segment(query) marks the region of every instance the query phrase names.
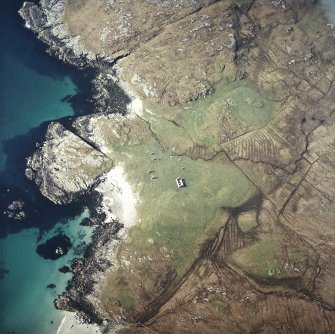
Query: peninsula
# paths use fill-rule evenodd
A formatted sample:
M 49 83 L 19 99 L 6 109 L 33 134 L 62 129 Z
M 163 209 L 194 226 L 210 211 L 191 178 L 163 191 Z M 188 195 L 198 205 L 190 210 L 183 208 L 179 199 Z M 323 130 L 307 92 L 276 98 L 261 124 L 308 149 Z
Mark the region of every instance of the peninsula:
M 72 269 L 74 276 L 67 289 L 55 302 L 57 308 L 78 313 L 86 319 L 99 325 L 105 332 L 142 333 L 331 333 L 335 325 L 335 229 L 334 225 L 335 173 L 334 128 L 335 96 L 335 26 L 318 1 L 312 0 L 178 0 L 174 1 L 52 0 L 40 0 L 39 4 L 25 2 L 20 12 L 27 27 L 49 46 L 49 53 L 81 69 L 93 69 L 97 75 L 93 81 L 95 108 L 91 114 L 49 124 L 44 141 L 27 162 L 26 176 L 35 182 L 43 195 L 59 205 L 91 197 L 91 219 L 97 226 L 91 245 L 84 258 L 76 261 Z

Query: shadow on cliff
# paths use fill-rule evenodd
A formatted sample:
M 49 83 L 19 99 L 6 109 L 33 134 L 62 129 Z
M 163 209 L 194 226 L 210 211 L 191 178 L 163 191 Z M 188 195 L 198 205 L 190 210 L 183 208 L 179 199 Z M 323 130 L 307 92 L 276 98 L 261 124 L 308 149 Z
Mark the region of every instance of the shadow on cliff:
M 56 205 L 42 196 L 33 182 L 28 180 L 24 174 L 26 162 L 26 157 L 30 156 L 36 149 L 36 143 L 43 140 L 49 122 L 45 122 L 38 127 L 31 130 L 25 135 L 21 135 L 14 138 L 3 143 L 5 152 L 7 156 L 6 166 L 4 170 L 0 175 L 0 219 L 1 223 L 0 234 L 1 239 L 12 233 L 16 233 L 24 229 L 31 228 L 38 228 L 42 233 L 53 228 L 55 224 L 64 219 L 72 218 L 80 213 L 82 209 L 81 203 L 76 203 L 69 205 Z M 25 204 L 23 210 L 26 214 L 26 218 L 22 221 L 12 219 L 7 217 L 4 213 L 7 209 L 9 204 L 16 200 L 22 200 Z

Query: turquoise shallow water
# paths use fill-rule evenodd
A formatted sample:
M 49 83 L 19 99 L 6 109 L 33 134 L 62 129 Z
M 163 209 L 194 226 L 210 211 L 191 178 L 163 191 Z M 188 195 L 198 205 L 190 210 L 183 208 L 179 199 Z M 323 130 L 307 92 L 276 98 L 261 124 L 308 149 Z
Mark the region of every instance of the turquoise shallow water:
M 72 95 L 76 93 L 76 87 L 69 77 L 65 76 L 60 78 L 51 78 L 46 75 L 37 73 L 9 53 L 1 52 L 0 74 L 1 80 L 0 98 L 2 111 L 0 114 L 0 122 L 1 126 L 0 137 L 1 142 L 26 133 L 31 129 L 46 121 L 57 119 L 66 116 L 73 115 L 73 110 L 69 103 L 60 101 L 67 95 Z M 5 168 L 6 156 L 1 143 L 0 166 L 0 172 Z
M 81 83 L 89 82 L 85 73 L 79 73 L 46 54 L 45 47 L 27 29 L 23 28 L 23 23 L 17 12 L 23 2 L 22 0 L 0 0 L 0 178 L 0 333 L 31 334 L 41 334 L 56 333 L 63 314 L 53 307 L 54 298 L 64 290 L 71 275 L 60 273 L 59 268 L 64 265 L 69 265 L 74 257 L 83 255 L 75 247 L 84 241 L 88 242 L 92 232 L 92 228 L 80 226 L 81 220 L 88 215 L 88 211 L 83 209 L 80 204 L 72 207 L 57 207 L 42 197 L 31 182 L 27 181 L 24 176 L 24 168 L 25 158 L 35 149 L 35 142 L 42 139 L 47 122 L 80 113 L 81 109 L 80 103 L 75 103 L 67 98 L 71 95 L 80 95 L 82 88 Z M 67 255 L 54 261 L 41 259 L 36 252 L 36 246 L 61 231 L 70 237 L 75 249 L 71 249 Z M 2 213 L 12 199 L 23 199 L 26 203 L 27 212 L 30 212 L 29 220 L 24 223 L 9 221 Z M 50 283 L 56 284 L 56 289 L 45 288 Z
M 4 170 L 6 161 L 6 154 L 4 150 L 4 142 L 17 136 L 26 134 L 30 129 L 36 127 L 45 121 L 57 119 L 66 116 L 73 115 L 73 110 L 68 102 L 61 100 L 68 95 L 74 95 L 78 89 L 67 74 L 67 67 L 45 53 L 45 47 L 35 39 L 32 33 L 23 27 L 23 21 L 19 16 L 17 12 L 23 2 L 18 0 L 0 0 L 0 40 L 1 44 L 0 53 L 0 99 L 1 103 L 0 120 L 0 172 Z
M 74 249 L 79 245 L 83 242 L 89 242 L 92 232 L 92 228 L 80 226 L 79 224 L 83 218 L 88 216 L 88 212 L 84 210 L 82 214 L 65 222 L 56 224 L 53 229 L 44 234 L 40 242 L 44 242 L 48 237 L 52 237 L 55 233 L 61 229 L 71 240 L 74 246 L 67 255 L 62 257 L 55 261 L 42 259 L 35 251 L 37 242 L 39 238 L 39 230 L 34 228 L 22 230 L 21 233 L 13 234 L 0 241 L 0 248 L 3 252 L 2 257 L 2 264 L 3 268 L 9 271 L 1 281 L 0 287 L 1 327 L 1 333 L 8 333 L 12 331 L 19 334 L 24 334 L 55 333 L 62 319 L 62 314 L 54 308 L 53 301 L 65 288 L 68 280 L 72 275 L 59 272 L 59 268 L 65 265 L 70 265 L 74 255 Z M 57 288 L 51 289 L 46 287 L 51 283 L 55 284 Z

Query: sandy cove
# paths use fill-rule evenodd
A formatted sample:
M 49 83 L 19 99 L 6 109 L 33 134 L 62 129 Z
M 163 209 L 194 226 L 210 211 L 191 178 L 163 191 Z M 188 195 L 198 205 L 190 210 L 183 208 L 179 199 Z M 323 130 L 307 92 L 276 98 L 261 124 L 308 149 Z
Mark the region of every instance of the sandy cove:
M 96 209 L 101 215 L 106 217 L 101 227 L 106 226 L 108 231 L 110 226 L 116 220 L 123 225 L 122 230 L 118 231 L 114 238 L 109 239 L 102 248 L 99 242 L 92 241 L 92 249 L 94 249 L 93 262 L 89 261 L 89 266 L 95 267 L 101 258 L 108 259 L 110 265 L 103 271 L 97 271 L 92 278 L 95 283 L 94 291 L 88 297 L 91 304 L 99 305 L 97 298 L 101 285 L 110 271 L 117 270 L 119 265 L 116 256 L 118 246 L 127 239 L 128 234 L 128 230 L 138 222 L 137 217 L 136 207 L 138 200 L 126 178 L 122 166 L 117 165 L 102 176 L 99 184 L 94 190 L 101 195 L 100 206 Z M 64 316 L 55 334 L 90 334 L 101 333 L 98 325 L 93 325 L 82 323 L 78 319 L 76 312 L 61 311 Z M 105 317 L 101 315 L 102 320 Z M 114 331 L 118 326 L 116 324 Z
M 124 229 L 128 229 L 137 222 L 137 216 L 136 209 L 137 199 L 125 177 L 123 169 L 120 165 L 117 165 L 103 176 L 98 186 L 95 190 L 102 195 L 102 199 L 100 207 L 98 210 L 106 215 L 105 221 L 109 222 L 113 220 L 117 220 L 124 225 Z
M 66 311 L 62 311 L 63 316 L 64 315 L 62 320 L 55 334 L 92 334 L 101 333 L 100 329 L 97 325 L 81 323 L 76 317 L 76 313 Z

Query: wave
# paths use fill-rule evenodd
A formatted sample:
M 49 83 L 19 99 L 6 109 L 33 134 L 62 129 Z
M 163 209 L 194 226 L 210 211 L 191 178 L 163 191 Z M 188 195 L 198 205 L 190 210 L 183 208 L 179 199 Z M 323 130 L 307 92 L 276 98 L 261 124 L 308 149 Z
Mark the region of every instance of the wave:
M 335 1 L 333 0 L 320 0 L 321 6 L 324 7 L 327 16 L 330 21 L 334 24 L 335 24 Z
M 66 319 L 66 316 L 64 316 L 64 318 L 62 320 L 60 325 L 59 326 L 56 334 L 59 334 L 63 326 Z

